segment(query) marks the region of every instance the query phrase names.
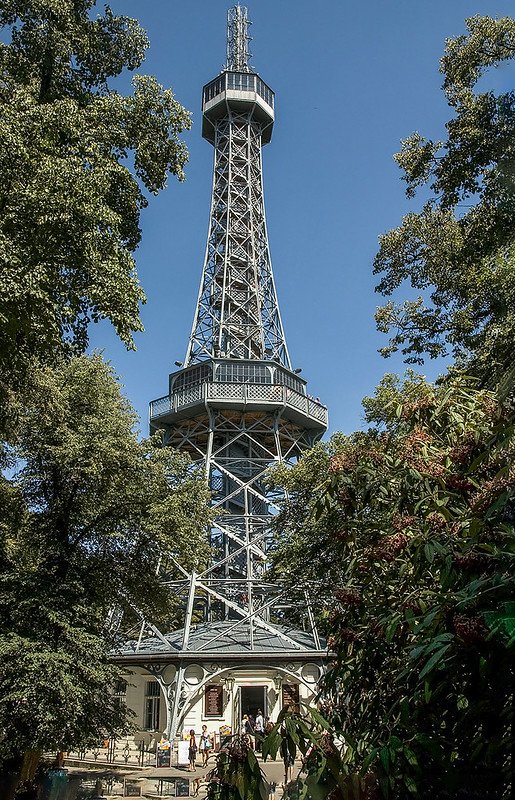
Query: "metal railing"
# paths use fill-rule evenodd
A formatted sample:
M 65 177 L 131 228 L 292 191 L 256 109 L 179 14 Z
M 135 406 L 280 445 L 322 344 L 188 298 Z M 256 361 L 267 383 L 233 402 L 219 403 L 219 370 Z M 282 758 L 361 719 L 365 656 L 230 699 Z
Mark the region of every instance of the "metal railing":
M 290 406 L 317 420 L 323 424 L 327 425 L 327 408 L 318 401 L 291 388 L 279 385 L 205 382 L 183 389 L 151 402 L 150 407 L 150 418 L 154 419 L 170 412 L 176 412 L 190 405 L 202 402 L 217 401 L 240 402 L 244 404 L 260 402 Z
M 126 739 L 118 740 L 110 738 L 103 741 L 96 746 L 89 749 L 67 752 L 66 759 L 74 761 L 83 761 L 100 765 L 105 764 L 117 764 L 121 766 L 135 766 L 142 767 L 155 765 L 155 748 L 148 748 L 144 740 L 136 740 Z

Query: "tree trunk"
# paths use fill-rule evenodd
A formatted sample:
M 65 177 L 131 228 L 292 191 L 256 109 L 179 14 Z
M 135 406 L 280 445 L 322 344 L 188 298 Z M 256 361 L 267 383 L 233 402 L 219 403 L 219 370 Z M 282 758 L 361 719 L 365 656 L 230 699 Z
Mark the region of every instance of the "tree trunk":
M 37 790 L 32 791 L 29 787 L 31 786 L 41 758 L 41 751 L 30 750 L 6 760 L 0 766 L 0 796 L 1 800 L 15 800 L 17 791 L 23 781 L 27 781 L 28 787 L 26 791 L 23 795 L 24 800 L 32 800 L 32 796 L 37 800 Z

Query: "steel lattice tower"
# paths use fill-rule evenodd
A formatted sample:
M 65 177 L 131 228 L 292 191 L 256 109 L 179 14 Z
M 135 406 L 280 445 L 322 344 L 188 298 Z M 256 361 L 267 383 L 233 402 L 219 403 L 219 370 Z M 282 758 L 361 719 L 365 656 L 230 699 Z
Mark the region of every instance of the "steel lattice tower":
M 168 729 L 173 736 L 188 709 L 183 686 L 184 672 L 193 657 L 211 663 L 204 680 L 212 680 L 221 661 L 241 660 L 242 646 L 250 659 L 259 657 L 263 663 L 320 659 L 324 654 L 307 603 L 301 598 L 308 619 L 303 631 L 287 623 L 292 600 L 266 578 L 271 520 L 278 509 L 278 496 L 267 487 L 266 473 L 273 464 L 293 462 L 323 434 L 327 427 L 327 409 L 306 393 L 306 383 L 291 367 L 279 311 L 270 258 L 263 197 L 262 146 L 270 142 L 274 118 L 274 93 L 249 66 L 247 11 L 239 5 L 228 11 L 227 64 L 222 73 L 203 88 L 203 135 L 214 147 L 213 185 L 208 240 L 194 321 L 183 368 L 170 375 L 168 395 L 150 403 L 151 431 L 161 430 L 165 443 L 186 452 L 204 464 L 216 508 L 222 512 L 211 532 L 212 562 L 201 574 L 182 572 L 184 579 L 170 586 L 185 599 L 185 623 L 178 636 L 177 671 L 172 685 L 165 687 L 170 704 Z M 152 629 L 160 647 L 168 639 Z

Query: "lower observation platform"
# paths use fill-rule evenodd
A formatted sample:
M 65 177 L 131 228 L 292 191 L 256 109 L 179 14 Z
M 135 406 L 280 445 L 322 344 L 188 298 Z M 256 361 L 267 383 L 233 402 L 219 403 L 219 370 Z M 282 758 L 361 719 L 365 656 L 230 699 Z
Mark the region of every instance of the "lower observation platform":
M 150 420 L 152 429 L 196 415 L 207 408 L 220 408 L 230 410 L 280 412 L 282 416 L 314 432 L 322 433 L 327 429 L 328 421 L 327 408 L 316 399 L 306 394 L 305 383 L 297 374 L 268 362 L 242 362 L 221 360 L 207 362 L 171 374 L 169 394 L 150 403 Z

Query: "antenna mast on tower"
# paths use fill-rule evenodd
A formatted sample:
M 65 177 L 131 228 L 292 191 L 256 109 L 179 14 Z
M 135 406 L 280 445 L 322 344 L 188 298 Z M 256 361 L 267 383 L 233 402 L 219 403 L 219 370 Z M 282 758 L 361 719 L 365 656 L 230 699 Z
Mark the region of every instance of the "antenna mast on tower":
M 252 70 L 248 63 L 250 56 L 248 44 L 251 38 L 248 33 L 248 25 L 251 24 L 247 14 L 247 9 L 238 5 L 228 10 L 227 17 L 227 65 L 225 69 L 242 72 L 250 72 Z

